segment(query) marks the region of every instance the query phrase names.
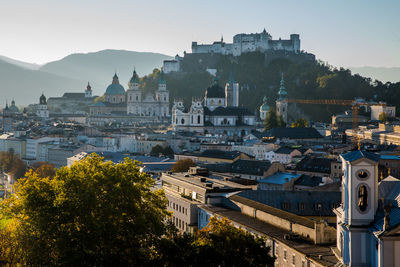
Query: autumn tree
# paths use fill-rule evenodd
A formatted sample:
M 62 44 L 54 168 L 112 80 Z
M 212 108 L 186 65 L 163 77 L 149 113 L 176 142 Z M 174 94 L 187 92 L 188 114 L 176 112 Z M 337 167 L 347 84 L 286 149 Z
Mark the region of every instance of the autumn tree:
M 185 235 L 175 235 L 171 238 L 163 240 L 159 248 L 162 259 L 162 263 L 166 266 L 274 266 L 274 257 L 270 256 L 270 247 L 266 246 L 265 240 L 261 237 L 257 236 L 238 228 L 234 227 L 229 220 L 212 217 L 207 227 L 204 228 L 193 235 L 183 234 Z
M 0 213 L 0 220 L 8 219 L 10 223 L 0 232 L 10 244 L 6 247 L 0 242 L 0 258 L 4 258 L 13 263 L 17 262 L 22 265 L 33 265 L 106 266 L 147 265 L 154 257 L 156 253 L 154 244 L 156 240 L 165 234 L 166 228 L 164 221 L 169 214 L 166 209 L 167 202 L 163 191 L 151 189 L 155 182 L 146 174 L 141 172 L 132 160 L 126 159 L 122 163 L 116 164 L 109 161 L 103 162 L 103 158 L 94 154 L 68 167 L 63 167 L 57 170 L 56 175 L 52 178 L 40 176 L 32 170 L 16 186 L 16 193 L 8 199 L 1 202 Z
M 270 130 L 270 129 L 278 127 L 278 119 L 276 111 L 274 108 L 271 108 L 267 113 L 265 118 L 264 121 L 264 130 Z
M 293 122 L 291 126 L 293 127 L 291 128 L 304 128 L 308 127 L 308 123 L 306 119 L 304 118 L 299 118 L 301 119 L 297 119 L 294 123 Z
M 40 177 L 54 177 L 56 173 L 56 170 L 54 165 L 47 162 L 35 162 L 31 167 L 32 170 Z
M 387 114 L 385 112 L 381 112 L 379 115 L 378 119 L 383 123 L 386 123 L 387 121 Z
M 190 167 L 194 167 L 196 166 L 195 162 L 191 159 L 183 159 L 179 160 L 172 166 L 171 171 L 174 172 L 186 172 L 188 171 Z

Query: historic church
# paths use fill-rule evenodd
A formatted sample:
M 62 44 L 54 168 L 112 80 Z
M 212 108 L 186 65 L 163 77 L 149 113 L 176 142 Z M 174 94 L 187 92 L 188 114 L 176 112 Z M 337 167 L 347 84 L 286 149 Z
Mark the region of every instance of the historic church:
M 378 169 L 379 155 L 364 151 L 358 150 L 341 155 L 342 167 L 344 173 L 342 181 L 342 205 L 334 210 L 337 216 L 337 244 L 335 252 L 342 263 L 346 266 L 400 266 L 400 208 L 399 204 L 400 200 L 400 180 L 396 178 L 389 176 L 378 182 Z
M 128 88 L 126 91 L 120 83 L 117 74 L 115 74 L 110 85 L 106 89 L 104 101 L 98 102 L 90 106 L 90 116 L 96 116 L 109 115 L 113 114 L 138 116 L 141 117 L 153 117 L 164 118 L 169 116 L 169 96 L 163 71 L 161 72 L 161 76 L 158 85 L 158 89 L 153 96 L 153 94 L 148 94 L 143 96 L 142 92 L 139 87 L 139 77 L 134 69 L 133 75 L 128 84 Z
M 239 84 L 235 82 L 232 75 L 229 80 L 224 89 L 218 83 L 217 77 L 215 78 L 213 84 L 206 89 L 204 99 L 193 99 L 191 107 L 188 110 L 184 108 L 183 101 L 175 101 L 172 110 L 172 126 L 175 131 L 186 131 L 202 133 L 224 134 L 232 136 L 235 135 L 244 135 L 249 133 L 254 127 L 256 120 L 255 115 L 251 113 L 248 109 L 239 106 Z

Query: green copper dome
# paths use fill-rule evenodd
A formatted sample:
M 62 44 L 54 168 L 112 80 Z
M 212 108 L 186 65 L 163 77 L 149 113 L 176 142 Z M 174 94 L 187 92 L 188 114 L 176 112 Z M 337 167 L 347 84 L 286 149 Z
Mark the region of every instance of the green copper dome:
M 139 78 L 137 72 L 136 74 L 136 69 L 135 71 L 134 69 L 133 74 L 128 84 L 129 87 L 131 87 L 131 85 L 135 83 L 139 83 Z
M 117 75 L 115 74 L 113 78 L 113 80 L 111 84 L 107 87 L 105 94 L 108 95 L 121 95 L 125 94 L 125 90 L 123 86 L 119 84 L 119 80 Z
M 263 103 L 261 107 L 260 108 L 261 111 L 269 111 L 270 108 L 268 104 L 267 105 L 268 98 L 265 96 L 264 95 L 263 102 Z

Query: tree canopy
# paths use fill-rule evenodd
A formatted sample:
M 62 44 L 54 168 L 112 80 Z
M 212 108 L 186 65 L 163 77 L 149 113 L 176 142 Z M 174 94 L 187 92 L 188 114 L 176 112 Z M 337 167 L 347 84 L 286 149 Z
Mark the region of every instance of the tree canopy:
M 11 198 L 4 201 L 0 210 L 2 217 L 11 220 L 3 230 L 8 233 L 6 240 L 13 244 L 0 245 L 0 256 L 9 259 L 18 258 L 20 264 L 38 265 L 142 265 L 154 258 L 154 241 L 165 233 L 164 218 L 169 214 L 166 209 L 167 201 L 162 190 L 150 190 L 155 183 L 147 174 L 141 173 L 133 161 L 126 159 L 123 163 L 115 164 L 109 161 L 104 162 L 100 156 L 93 155 L 69 167 L 58 169 L 54 178 L 42 177 L 32 171 L 19 183 L 15 193 Z
M 301 119 L 297 119 L 294 123 L 293 122 L 291 126 L 293 127 L 291 128 L 303 128 L 308 127 L 308 123 L 306 119 L 304 118 L 299 118 Z
M 167 201 L 163 190 L 154 189 L 155 182 L 146 174 L 141 172 L 132 160 L 127 158 L 121 163 L 116 164 L 109 161 L 104 162 L 102 157 L 93 154 L 71 166 L 57 169 L 53 176 L 34 172 L 49 164 L 43 163 L 30 170 L 27 175 L 16 184 L 15 193 L 9 198 L 0 202 L 0 264 L 12 265 L 62 266 L 273 266 L 274 258 L 269 255 L 270 251 L 264 240 L 232 225 L 228 220 L 213 218 L 206 228 L 194 234 L 178 234 L 176 229 L 168 219 L 171 214 L 167 210 Z
M 172 238 L 164 239 L 160 247 L 160 251 L 163 256 L 162 260 L 168 266 L 274 266 L 274 257 L 270 256 L 270 247 L 266 246 L 265 240 L 241 229 L 234 227 L 230 221 L 224 218 L 220 219 L 211 216 L 209 224 L 206 227 L 192 235 L 173 235 Z
M 188 171 L 190 167 L 192 167 L 196 166 L 195 162 L 191 159 L 182 159 L 180 160 L 179 160 L 172 166 L 171 171 L 174 172 L 186 172 Z

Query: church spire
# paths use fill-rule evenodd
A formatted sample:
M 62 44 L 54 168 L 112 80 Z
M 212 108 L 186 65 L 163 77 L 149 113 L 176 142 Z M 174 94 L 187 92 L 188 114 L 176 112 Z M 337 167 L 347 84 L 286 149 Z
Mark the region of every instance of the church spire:
M 278 100 L 283 100 L 287 98 L 287 93 L 285 87 L 284 81 L 283 72 L 281 73 L 280 90 L 278 92 L 278 98 L 279 96 Z
M 112 84 L 119 84 L 119 79 L 116 73 L 116 71 L 113 77 Z

